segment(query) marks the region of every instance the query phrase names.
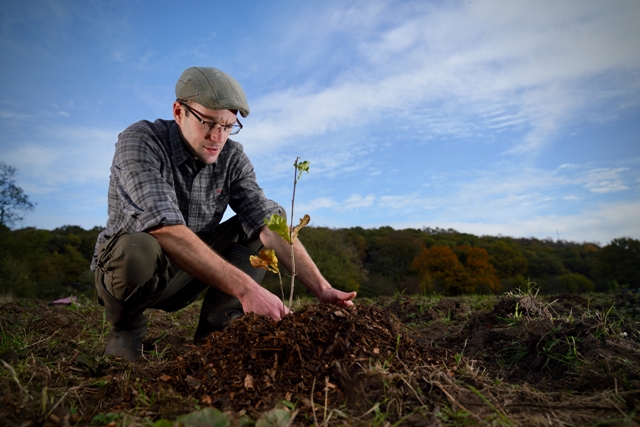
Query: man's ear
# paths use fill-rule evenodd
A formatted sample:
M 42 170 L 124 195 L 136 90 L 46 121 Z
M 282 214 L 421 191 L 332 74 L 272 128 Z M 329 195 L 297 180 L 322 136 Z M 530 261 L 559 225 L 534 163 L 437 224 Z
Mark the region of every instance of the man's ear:
M 185 117 L 184 109 L 182 105 L 177 101 L 174 101 L 172 108 L 172 111 L 174 119 L 179 126 L 181 126 L 183 121 Z

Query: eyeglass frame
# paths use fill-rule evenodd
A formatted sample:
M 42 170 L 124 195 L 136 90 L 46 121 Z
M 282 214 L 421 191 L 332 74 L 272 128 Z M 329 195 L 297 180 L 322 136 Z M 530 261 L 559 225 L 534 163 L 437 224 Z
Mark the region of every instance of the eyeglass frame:
M 243 128 L 242 124 L 236 116 L 236 123 L 229 125 L 223 125 L 214 121 L 207 121 L 202 118 L 199 114 L 203 114 L 197 112 L 191 107 L 183 101 L 179 99 L 175 100 L 190 112 L 191 112 L 196 119 L 198 121 L 204 126 L 208 126 L 209 128 L 207 132 L 210 132 L 219 125 L 221 131 L 230 135 L 235 135 L 239 133 Z M 232 128 L 228 131 L 224 131 L 225 127 L 228 127 Z

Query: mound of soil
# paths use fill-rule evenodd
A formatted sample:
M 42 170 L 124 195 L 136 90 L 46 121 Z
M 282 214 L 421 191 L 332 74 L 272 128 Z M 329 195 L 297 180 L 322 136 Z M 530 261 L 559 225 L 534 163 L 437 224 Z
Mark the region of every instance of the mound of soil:
M 368 425 L 380 419 L 401 425 L 487 425 L 492 423 L 529 426 L 548 425 L 589 425 L 605 419 L 611 425 L 636 425 L 640 394 L 640 323 L 633 311 L 640 306 L 638 297 L 621 296 L 597 301 L 572 294 L 550 298 L 504 296 L 478 306 L 463 298 L 440 298 L 432 300 L 411 296 L 384 298 L 347 308 L 313 304 L 304 306 L 278 323 L 254 314 L 245 315 L 195 347 L 191 342 L 200 309 L 197 303 L 178 313 L 149 312 L 150 326 L 145 343 L 145 358 L 132 363 L 102 355 L 108 327 L 101 308 L 89 303 L 67 307 L 50 307 L 39 301 L 2 304 L 0 311 L 0 360 L 0 425 L 21 427 L 87 425 L 142 425 L 158 419 L 170 419 L 203 407 L 216 407 L 236 417 L 245 415 L 256 421 L 267 410 L 283 405 L 295 415 L 294 425 Z
M 177 392 L 226 411 L 256 415 L 284 401 L 293 401 L 312 416 L 315 409 L 313 402 L 326 406 L 360 411 L 368 409 L 376 402 L 384 399 L 384 383 L 380 376 L 391 376 L 399 371 L 399 366 L 423 366 L 441 364 L 447 357 L 441 350 L 420 345 L 416 334 L 400 322 L 397 317 L 385 309 L 371 305 L 362 305 L 346 308 L 323 305 L 310 305 L 278 322 L 253 314 L 243 316 L 224 331 L 213 334 L 201 345 L 154 373 L 158 381 L 148 387 L 170 387 Z

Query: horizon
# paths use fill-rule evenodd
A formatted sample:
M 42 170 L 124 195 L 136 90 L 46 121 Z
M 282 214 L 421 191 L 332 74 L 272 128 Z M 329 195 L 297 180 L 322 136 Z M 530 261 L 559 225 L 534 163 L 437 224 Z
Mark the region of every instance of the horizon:
M 310 214 L 312 226 L 335 228 L 451 229 L 474 235 L 606 244 L 616 238 L 640 238 L 640 53 L 636 46 L 640 36 L 640 2 L 552 1 L 521 2 L 417 1 L 331 1 L 310 4 L 286 1 L 214 5 L 197 1 L 176 8 L 171 2 L 88 4 L 40 0 L 0 6 L 2 70 L 0 113 L 0 160 L 17 168 L 16 182 L 36 205 L 14 229 L 29 227 L 51 230 L 71 224 L 87 229 L 106 225 L 109 170 L 118 133 L 138 120 L 170 119 L 175 83 L 184 69 L 193 66 L 212 66 L 235 77 L 243 87 L 252 110 L 235 139 L 244 145 L 266 196 L 290 207 L 294 158 L 310 161 L 310 174 L 304 174 L 297 187 L 295 213 Z

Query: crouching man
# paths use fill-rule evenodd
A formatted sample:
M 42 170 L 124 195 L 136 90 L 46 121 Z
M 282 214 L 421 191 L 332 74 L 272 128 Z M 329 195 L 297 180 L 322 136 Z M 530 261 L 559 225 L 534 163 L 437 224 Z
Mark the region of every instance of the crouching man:
M 176 101 L 172 104 L 173 120 L 140 121 L 127 128 L 119 135 L 112 164 L 108 196 L 108 219 L 105 230 L 99 235 L 92 264 L 100 304 L 104 305 L 107 319 L 112 325 L 105 352 L 132 361 L 141 355 L 143 338 L 147 330 L 146 309 L 153 308 L 172 312 L 190 305 L 206 290 L 194 341 L 198 342 L 212 332 L 223 329 L 229 321 L 251 311 L 279 321 L 288 311 L 277 297 L 260 285 L 265 271 L 251 267 L 248 257 L 265 247 L 274 249 L 282 264 L 291 270 L 289 244 L 264 225 L 264 219 L 276 213 L 284 215 L 283 208 L 266 197 L 257 183 L 253 168 L 240 143 L 228 138 L 243 129 L 237 113 L 246 118 L 250 109 L 241 85 L 230 76 L 214 68 L 193 67 L 184 71 L 176 85 Z M 297 279 L 315 295 L 320 302 L 349 307 L 356 294 L 335 290 L 323 276 L 298 240 L 294 245 Z M 227 205 L 235 212 L 235 216 L 220 224 Z

